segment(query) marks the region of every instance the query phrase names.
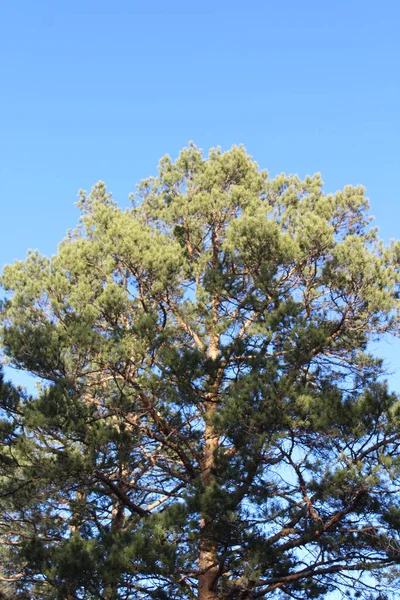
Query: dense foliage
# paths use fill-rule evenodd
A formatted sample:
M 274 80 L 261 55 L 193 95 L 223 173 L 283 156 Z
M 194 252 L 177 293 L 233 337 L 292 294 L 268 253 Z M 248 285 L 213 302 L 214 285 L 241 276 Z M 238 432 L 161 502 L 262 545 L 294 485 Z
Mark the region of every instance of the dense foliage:
M 161 599 L 238 600 L 274 597 L 310 598 L 351 591 L 382 598 L 371 586 L 372 576 L 387 591 L 396 586 L 400 549 L 400 430 L 400 399 L 388 391 L 381 361 L 369 354 L 370 342 L 397 331 L 399 245 L 383 246 L 371 225 L 363 188 L 350 186 L 332 196 L 323 194 L 321 177 L 279 176 L 271 180 L 241 147 L 211 151 L 207 159 L 193 144 L 173 162 L 168 156 L 161 160 L 158 177 L 141 182 L 130 210 L 120 210 L 101 182 L 80 198 L 81 221 L 50 260 L 33 251 L 26 260 L 5 268 L 1 281 L 7 295 L 1 309 L 3 350 L 10 364 L 37 376 L 37 392 L 33 396 L 1 380 L 0 499 L 3 515 L 0 522 L 0 597 L 39 599 Z

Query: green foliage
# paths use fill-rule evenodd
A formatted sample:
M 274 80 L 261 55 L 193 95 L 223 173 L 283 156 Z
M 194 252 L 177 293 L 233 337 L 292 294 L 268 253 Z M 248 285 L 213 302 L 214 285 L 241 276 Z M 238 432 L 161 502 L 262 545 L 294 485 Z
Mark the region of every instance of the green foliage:
M 33 251 L 26 260 L 4 268 L 1 282 L 6 294 L 1 310 L 3 352 L 10 364 L 33 374 L 40 381 L 33 397 L 0 379 L 0 494 L 3 516 L 0 526 L 0 596 L 49 600 L 159 598 L 240 600 L 268 597 L 318 598 L 334 590 L 348 592 L 343 577 L 353 578 L 354 591 L 364 595 L 363 572 L 387 583 L 387 593 L 396 586 L 400 556 L 398 487 L 400 474 L 399 398 L 387 389 L 382 362 L 369 354 L 370 342 L 398 331 L 398 301 L 399 243 L 384 247 L 371 225 L 363 187 L 347 187 L 337 194 L 324 195 L 321 177 L 269 176 L 239 147 L 212 150 L 207 158 L 192 144 L 173 162 L 168 156 L 161 159 L 158 176 L 141 182 L 131 209 L 122 212 L 100 181 L 89 194 L 80 193 L 81 219 L 50 260 Z

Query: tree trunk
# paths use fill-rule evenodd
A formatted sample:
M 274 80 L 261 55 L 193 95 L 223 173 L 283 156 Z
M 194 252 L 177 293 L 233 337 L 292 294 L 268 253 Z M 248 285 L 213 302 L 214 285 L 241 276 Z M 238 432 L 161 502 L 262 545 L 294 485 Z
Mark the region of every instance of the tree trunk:
M 121 530 L 123 525 L 124 519 L 124 508 L 118 499 L 115 499 L 111 517 L 111 530 L 113 533 Z M 118 591 L 118 581 L 114 581 L 109 583 L 105 588 L 103 594 L 104 600 L 112 600 L 117 597 Z
M 199 579 L 198 600 L 217 600 L 218 596 L 215 590 L 219 568 L 217 564 L 217 546 L 214 533 L 214 523 L 208 521 L 206 517 L 202 517 L 200 523 L 201 536 L 200 545 L 200 549 L 199 568 L 201 572 Z M 207 422 L 205 432 L 205 439 L 204 460 L 202 476 L 202 481 L 204 486 L 210 485 L 213 479 L 211 471 L 215 463 L 214 454 L 218 446 L 218 437 L 215 435 L 213 425 Z M 216 404 L 212 408 L 209 407 L 208 413 L 216 411 Z
M 216 589 L 218 578 L 219 567 L 217 563 L 217 547 L 215 531 L 215 523 L 208 518 L 207 515 L 203 515 L 200 521 L 200 545 L 199 568 L 201 572 L 198 579 L 199 584 L 198 593 L 198 600 L 218 600 L 218 595 Z M 204 488 L 212 484 L 214 477 L 212 471 L 215 466 L 215 453 L 218 447 L 219 440 L 218 435 L 215 431 L 213 419 L 217 411 L 218 401 L 218 381 L 211 382 L 211 389 L 204 404 L 205 414 L 204 451 L 202 469 L 202 481 Z M 209 356 L 212 360 L 216 360 L 218 356 L 218 337 L 211 332 L 210 337 Z M 213 302 L 213 311 L 214 315 L 213 324 L 215 328 L 217 321 L 216 306 Z

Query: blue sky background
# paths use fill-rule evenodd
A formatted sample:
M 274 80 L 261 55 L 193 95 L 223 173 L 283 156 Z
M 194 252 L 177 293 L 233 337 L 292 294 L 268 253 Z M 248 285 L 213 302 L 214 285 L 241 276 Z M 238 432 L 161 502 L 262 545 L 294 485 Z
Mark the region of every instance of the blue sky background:
M 396 0 L 337 0 L 330 2 L 311 0 L 184 1 L 86 0 L 0 0 L 0 191 L 1 213 L 0 266 L 25 257 L 28 248 L 38 248 L 45 254 L 53 254 L 67 229 L 75 225 L 78 215 L 74 204 L 79 188 L 89 189 L 99 178 L 105 181 L 117 200 L 123 204 L 139 180 L 155 173 L 158 161 L 166 152 L 174 156 L 190 139 L 205 149 L 220 144 L 225 150 L 235 143 L 243 143 L 260 165 L 274 175 L 282 171 L 303 175 L 321 171 L 327 191 L 334 191 L 348 184 L 365 184 L 383 239 L 400 236 L 400 205 L 397 179 L 400 165 L 400 3 Z M 395 371 L 399 366 L 400 344 L 383 348 Z M 400 374 L 392 379 L 400 391 Z
M 0 266 L 25 257 L 28 248 L 39 248 L 44 254 L 53 254 L 68 228 L 74 227 L 79 214 L 73 204 L 80 188 L 89 189 L 99 178 L 105 181 L 117 200 L 124 204 L 139 180 L 155 173 L 159 158 L 167 152 L 173 156 L 191 140 L 204 149 L 220 144 L 225 150 L 235 143 L 243 143 L 260 165 L 274 175 L 282 171 L 305 175 L 321 171 L 327 191 L 334 191 L 348 184 L 365 184 L 382 238 L 400 237 L 399 169 L 400 165 L 400 2 L 396 0 L 213 0 L 189 1 L 166 0 L 0 0 L 0 197 L 1 209 Z M 400 343 L 392 341 L 377 348 L 387 359 L 394 373 L 390 383 L 400 392 Z M 18 375 L 17 380 L 28 384 L 28 378 Z

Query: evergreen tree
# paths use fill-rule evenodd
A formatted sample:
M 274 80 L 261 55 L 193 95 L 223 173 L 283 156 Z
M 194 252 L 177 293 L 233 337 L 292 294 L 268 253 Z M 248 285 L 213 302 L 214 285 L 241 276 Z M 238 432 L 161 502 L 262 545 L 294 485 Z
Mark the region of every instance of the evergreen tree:
M 241 147 L 211 151 L 207 158 L 192 144 L 174 161 L 164 156 L 157 177 L 141 182 L 131 210 L 121 211 L 101 182 L 80 198 L 81 221 L 50 260 L 33 251 L 26 260 L 5 268 L 1 280 L 7 294 L 1 312 L 3 349 L 10 363 L 38 377 L 38 391 L 32 398 L 4 383 L 0 495 L 3 508 L 1 574 L 13 597 L 45 599 L 161 599 L 236 600 L 288 597 L 301 599 L 325 596 L 334 589 L 347 595 L 349 586 L 378 600 L 383 594 L 369 591 L 367 573 L 389 590 L 396 585 L 399 554 L 400 405 L 398 397 L 386 388 L 382 361 L 369 354 L 370 342 L 397 332 L 399 244 L 384 247 L 370 223 L 367 200 L 362 187 L 349 187 L 332 195 L 323 194 L 321 177 L 279 176 L 271 180 Z

